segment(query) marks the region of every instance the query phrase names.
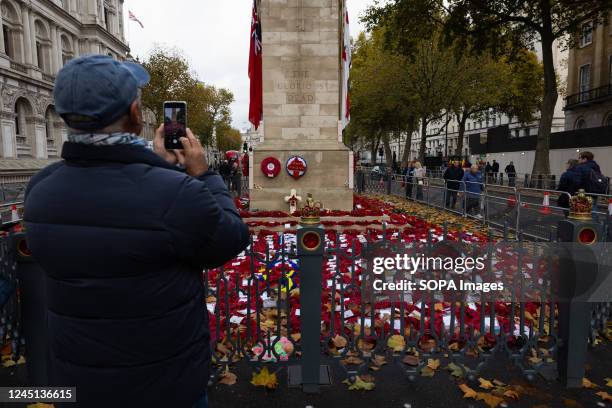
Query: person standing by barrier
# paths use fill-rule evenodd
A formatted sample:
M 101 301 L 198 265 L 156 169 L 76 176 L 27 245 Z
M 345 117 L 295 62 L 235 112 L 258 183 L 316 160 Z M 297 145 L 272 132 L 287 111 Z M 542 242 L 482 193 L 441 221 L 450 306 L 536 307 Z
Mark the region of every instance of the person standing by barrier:
M 69 129 L 68 141 L 63 145 L 62 160 L 43 169 L 32 178 L 25 193 L 25 225 L 29 249 L 47 276 L 47 325 L 49 341 L 49 385 L 77 387 L 79 402 L 65 406 L 96 408 L 121 406 L 195 408 L 207 407 L 206 387 L 209 380 L 211 354 L 208 313 L 203 304 L 206 295 L 202 277 L 203 269 L 221 266 L 249 246 L 249 234 L 221 177 L 209 169 L 204 148 L 190 130 L 180 140 L 183 150 L 166 150 L 164 146 L 164 125 L 156 129 L 153 153 L 139 135 L 144 128 L 140 91 L 149 81 L 149 74 L 142 66 L 100 55 L 90 55 L 69 61 L 58 74 L 54 90 L 55 108 Z
M 463 184 L 462 188 L 465 193 L 465 209 L 467 215 L 474 215 L 474 208 L 478 213 L 481 194 L 483 190 L 482 176 L 479 170 L 479 166 L 475 164 L 471 166 L 470 171 L 465 173 L 462 179 Z M 477 217 L 481 217 L 481 215 L 477 213 Z
M 494 182 L 497 183 L 498 179 L 499 170 L 500 166 L 498 162 L 495 160 L 493 160 L 493 165 L 492 163 L 491 169 L 493 177 Z
M 561 175 L 557 189 L 558 191 L 567 193 L 573 196 L 581 188 L 582 180 L 581 174 L 578 170 L 579 161 L 575 159 L 570 159 L 567 163 L 567 170 Z M 569 196 L 566 194 L 560 194 L 557 201 L 558 207 L 569 209 Z M 569 212 L 565 210 L 566 218 Z
M 406 182 L 406 198 L 411 199 L 412 199 L 413 190 L 414 176 L 414 172 L 415 168 L 414 165 L 414 161 L 411 160 L 408 164 L 408 165 L 405 172 Z
M 608 180 L 601 172 L 600 166 L 598 164 L 594 159 L 594 154 L 588 151 L 584 151 L 579 154 L 579 164 L 575 169 L 581 174 L 582 183 L 580 188 L 584 189 L 587 193 L 598 194 L 606 194 L 608 191 Z M 593 196 L 593 208 L 596 208 L 596 196 Z
M 422 201 L 423 199 L 423 189 L 425 181 L 426 170 L 417 159 L 414 164 L 414 177 L 417 188 L 416 199 Z
M 508 183 L 509 187 L 513 187 L 515 186 L 516 176 L 516 170 L 512 160 L 506 167 L 505 170 L 504 170 L 506 174 L 508 179 Z
M 463 178 L 464 172 L 456 162 L 451 162 L 445 172 L 443 176 L 446 182 L 446 198 L 445 202 L 446 208 L 454 209 L 456 205 L 458 191 L 460 188 L 460 182 Z

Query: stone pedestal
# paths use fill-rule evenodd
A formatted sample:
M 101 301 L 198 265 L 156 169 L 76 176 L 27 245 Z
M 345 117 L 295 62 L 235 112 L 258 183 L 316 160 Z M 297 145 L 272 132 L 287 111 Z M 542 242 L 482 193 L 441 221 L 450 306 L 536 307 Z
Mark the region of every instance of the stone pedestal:
M 340 6 L 338 0 L 261 0 L 259 10 L 262 26 L 263 52 L 264 114 L 263 141 L 254 149 L 250 194 L 252 209 L 269 210 L 289 210 L 284 198 L 293 189 L 297 189 L 297 194 L 305 197 L 309 192 L 328 209 L 351 210 L 353 203 L 351 157 L 349 149 L 342 143 L 339 128 L 341 89 L 341 33 Z M 306 174 L 297 180 L 291 177 L 285 167 L 290 156 L 300 156 L 306 160 L 308 166 Z M 281 161 L 282 171 L 276 178 L 270 179 L 260 170 L 261 162 L 270 155 Z

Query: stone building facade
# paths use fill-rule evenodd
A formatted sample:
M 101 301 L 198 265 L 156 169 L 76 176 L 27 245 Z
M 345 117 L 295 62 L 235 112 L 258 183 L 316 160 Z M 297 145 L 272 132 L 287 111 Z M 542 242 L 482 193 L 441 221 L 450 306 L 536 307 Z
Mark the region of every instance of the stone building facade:
M 62 144 L 66 139 L 67 133 L 61 118 L 55 113 L 52 94 L 56 74 L 70 59 L 87 54 L 104 54 L 123 61 L 129 53 L 124 34 L 123 0 L 0 0 L 2 21 L 0 35 L 0 171 L 13 168 L 35 170 L 60 157 Z M 145 115 L 149 121 L 154 122 L 149 115 Z
M 612 126 L 612 26 L 609 22 L 612 17 L 612 12 L 607 23 L 594 25 L 592 21 L 587 21 L 582 24 L 579 37 L 569 53 L 569 58 L 567 84 L 567 96 L 565 100 L 566 130 L 607 126 Z

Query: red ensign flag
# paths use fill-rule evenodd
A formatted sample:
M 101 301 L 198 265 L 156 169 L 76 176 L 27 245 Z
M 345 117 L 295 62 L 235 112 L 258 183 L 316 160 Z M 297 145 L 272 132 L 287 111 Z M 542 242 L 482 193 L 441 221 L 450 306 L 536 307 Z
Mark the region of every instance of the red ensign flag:
M 263 117 L 263 91 L 262 68 L 262 54 L 261 27 L 258 15 L 256 0 L 254 0 L 253 5 L 251 31 L 250 53 L 249 62 L 250 94 L 249 120 L 254 126 L 257 130 Z

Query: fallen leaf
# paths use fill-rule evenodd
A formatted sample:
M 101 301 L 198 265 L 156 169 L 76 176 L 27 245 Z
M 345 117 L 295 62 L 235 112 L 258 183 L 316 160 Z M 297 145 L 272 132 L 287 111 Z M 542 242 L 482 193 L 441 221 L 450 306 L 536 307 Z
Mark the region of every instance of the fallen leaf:
M 27 407 L 25 408 L 54 408 L 54 404 L 50 404 L 42 403 L 39 402 L 37 403 L 27 405 Z
M 512 390 L 506 390 L 503 394 L 503 396 L 513 399 L 517 400 L 519 399 L 519 395 L 516 391 Z
M 587 378 L 583 378 L 582 385 L 583 388 L 591 389 L 596 388 L 599 386 L 593 383 L 589 380 Z
M 372 382 L 367 382 L 363 380 L 360 376 L 356 376 L 354 383 L 347 379 L 342 382 L 350 386 L 347 388 L 350 390 L 364 390 L 369 391 L 374 389 L 376 385 Z
M 447 370 L 451 371 L 451 375 L 454 377 L 460 378 L 464 376 L 464 373 L 462 369 L 459 365 L 456 364 L 451 362 L 446 368 Z
M 595 393 L 605 402 L 612 402 L 612 395 L 611 395 L 608 393 L 603 391 L 599 391 L 601 392 Z
M 427 367 L 431 368 L 432 370 L 436 370 L 440 367 L 440 363 L 441 364 L 439 359 L 428 359 L 428 362 Z
M 479 386 L 484 389 L 487 390 L 494 388 L 494 386 L 490 381 L 483 378 L 480 378 L 478 379 L 480 383 Z
M 389 338 L 387 345 L 395 352 L 400 352 L 404 350 L 405 344 L 405 340 L 403 336 L 399 335 L 394 335 Z
M 8 368 L 8 367 L 12 367 L 18 365 L 25 364 L 25 358 L 22 356 L 20 356 L 17 362 L 11 359 L 7 360 L 2 363 L 3 367 Z
M 332 339 L 333 344 L 338 348 L 342 348 L 346 347 L 347 343 L 347 339 L 341 336 L 337 335 Z
M 421 370 L 421 376 L 426 377 L 433 377 L 435 373 L 435 370 L 431 369 L 428 365 Z
M 563 402 L 566 407 L 571 408 L 579 408 L 583 406 L 576 401 L 572 399 L 564 398 L 563 397 Z
M 466 384 L 460 384 L 459 387 L 463 393 L 464 393 L 463 398 L 474 398 L 477 396 L 477 392 L 475 391 Z
M 253 373 L 252 379 L 250 383 L 256 386 L 262 386 L 271 389 L 275 389 L 278 384 L 276 373 L 270 373 L 267 367 L 265 367 L 258 373 Z
M 292 338 L 294 342 L 299 342 L 301 338 L 301 333 L 293 333 L 292 335 L 291 333 L 291 338 Z
M 220 384 L 229 385 L 233 385 L 236 383 L 237 379 L 237 375 L 228 371 L 224 371 L 220 376 L 218 381 Z
M 492 383 L 496 386 L 499 387 L 504 387 L 505 385 L 506 384 L 496 379 L 493 379 Z
M 612 387 L 612 378 L 605 378 L 604 380 L 605 382 L 607 387 Z

